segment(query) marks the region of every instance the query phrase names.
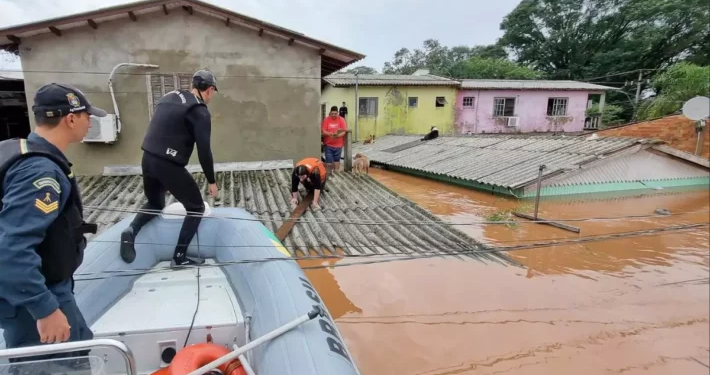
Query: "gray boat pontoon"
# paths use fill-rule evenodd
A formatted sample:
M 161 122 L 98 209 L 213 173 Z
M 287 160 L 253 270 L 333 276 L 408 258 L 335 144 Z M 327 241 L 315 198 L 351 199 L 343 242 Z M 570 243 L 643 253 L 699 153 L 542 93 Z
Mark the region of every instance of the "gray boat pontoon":
M 188 250 L 188 255 L 206 258 L 206 263 L 199 267 L 170 269 L 169 264 L 185 212 L 181 204 L 175 202 L 144 227 L 136 238 L 137 259 L 131 264 L 124 263 L 119 256 L 120 234 L 133 217 L 128 217 L 94 238 L 87 246 L 83 263 L 75 274 L 75 295 L 78 305 L 95 336 L 94 340 L 0 350 L 0 373 L 7 373 L 11 366 L 19 370 L 34 363 L 8 365 L 7 358 L 90 349 L 91 374 L 145 374 L 186 375 L 211 374 L 219 366 L 222 371 L 239 357 L 241 364 L 237 371 L 232 365 L 228 375 L 359 375 L 356 365 L 322 300 L 301 269 L 283 246 L 270 231 L 245 210 L 237 208 L 207 209 L 198 231 Z M 223 357 L 206 357 L 194 368 L 184 370 L 168 367 L 185 352 L 208 344 L 222 350 Z M 60 369 L 66 360 L 54 359 L 44 363 Z M 72 371 L 55 372 L 71 375 Z

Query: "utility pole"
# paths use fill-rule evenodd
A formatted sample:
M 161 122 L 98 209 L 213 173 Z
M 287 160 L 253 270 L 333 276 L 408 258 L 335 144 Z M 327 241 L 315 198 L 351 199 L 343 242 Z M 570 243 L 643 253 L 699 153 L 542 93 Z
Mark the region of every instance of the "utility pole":
M 355 119 L 354 138 L 355 143 L 359 140 L 358 131 L 359 105 L 358 98 L 358 86 L 359 80 L 358 76 L 359 72 L 356 71 L 355 74 L 355 104 L 354 102 L 355 108 Z
M 641 89 L 641 85 L 643 77 L 643 70 L 639 70 L 639 75 L 637 84 L 637 88 L 635 102 L 635 103 L 637 107 L 640 99 Z

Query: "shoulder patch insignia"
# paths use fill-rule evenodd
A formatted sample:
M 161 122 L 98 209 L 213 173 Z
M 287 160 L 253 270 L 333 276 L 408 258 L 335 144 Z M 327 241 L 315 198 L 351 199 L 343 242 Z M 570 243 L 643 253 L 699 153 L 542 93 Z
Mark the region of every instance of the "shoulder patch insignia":
M 59 202 L 58 197 L 50 188 L 46 188 L 41 191 L 37 193 L 34 205 L 38 210 L 46 215 L 51 213 L 55 211 L 59 208 Z
M 48 187 L 52 188 L 56 193 L 57 194 L 61 194 L 61 189 L 60 184 L 53 178 L 49 177 L 45 177 L 37 180 L 33 182 L 33 184 L 38 190 L 42 190 L 43 188 Z

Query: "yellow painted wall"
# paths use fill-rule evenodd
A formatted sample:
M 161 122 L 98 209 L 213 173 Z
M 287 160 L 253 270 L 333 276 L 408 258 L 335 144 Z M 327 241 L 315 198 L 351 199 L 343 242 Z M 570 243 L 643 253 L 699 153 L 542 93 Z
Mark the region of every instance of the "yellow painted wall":
M 358 122 L 358 140 L 364 140 L 369 135 L 374 134 L 379 137 L 389 134 L 427 134 L 432 126 L 437 126 L 441 134 L 448 134 L 453 133 L 454 127 L 456 96 L 457 92 L 455 87 L 437 86 L 367 86 L 358 88 L 358 98 L 378 97 L 378 111 L 377 116 L 370 116 L 360 115 Z M 352 129 L 354 134 L 355 118 L 355 87 L 335 87 L 328 85 L 322 90 L 321 105 L 325 105 L 326 116 L 332 105 L 340 107 L 344 100 L 348 108 L 348 115 L 346 119 L 348 129 Z M 444 107 L 436 107 L 436 99 L 439 95 L 445 97 L 446 103 Z M 412 107 L 408 106 L 410 97 L 418 97 L 418 107 Z

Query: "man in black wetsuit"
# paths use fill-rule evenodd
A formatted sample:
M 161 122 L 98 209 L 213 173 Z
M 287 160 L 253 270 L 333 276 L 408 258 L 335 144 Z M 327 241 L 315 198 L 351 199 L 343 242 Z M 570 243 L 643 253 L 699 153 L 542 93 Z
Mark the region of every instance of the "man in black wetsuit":
M 142 145 L 143 154 L 142 165 L 144 190 L 148 201 L 140 210 L 154 210 L 138 213 L 130 225 L 122 232 L 120 253 L 123 260 L 128 263 L 132 263 L 136 256 L 134 241 L 140 229 L 165 207 L 165 191 L 169 191 L 185 208 L 188 213 L 184 220 L 178 239 L 171 266 L 191 265 L 202 264 L 204 260 L 187 257 L 187 248 L 198 229 L 205 208 L 200 190 L 192 175 L 185 169 L 196 143 L 200 163 L 209 185 L 210 195 L 215 196 L 217 191 L 212 154 L 210 147 L 211 117 L 207 107 L 217 89 L 216 79 L 210 71 L 200 70 L 193 75 L 192 90 L 177 90 L 167 94 L 159 100 Z

